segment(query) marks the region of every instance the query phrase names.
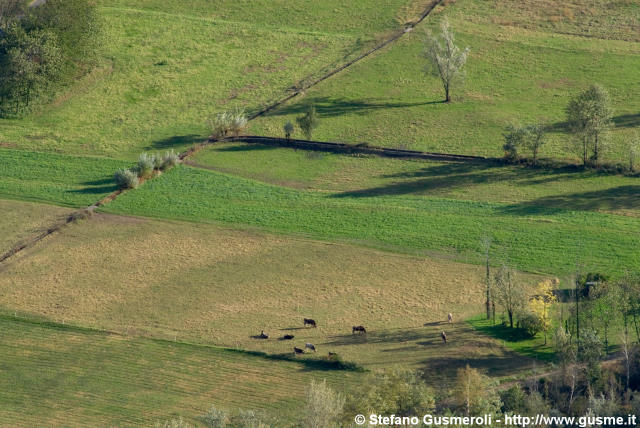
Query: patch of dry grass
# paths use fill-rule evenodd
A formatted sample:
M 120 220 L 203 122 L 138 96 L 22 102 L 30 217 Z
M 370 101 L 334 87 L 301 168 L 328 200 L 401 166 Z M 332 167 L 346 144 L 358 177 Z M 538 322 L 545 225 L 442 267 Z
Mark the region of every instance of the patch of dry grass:
M 64 208 L 48 205 L 0 199 L 0 235 L 0 255 L 10 249 L 16 244 L 38 233 L 43 228 L 59 220 L 71 212 L 71 209 Z
M 153 426 L 154 422 L 180 415 L 191 423 L 207 412 L 211 405 L 224 409 L 242 408 L 268 412 L 286 420 L 298 411 L 310 379 L 325 379 L 333 388 L 342 389 L 356 377 L 356 373 L 314 371 L 297 362 L 269 360 L 263 357 L 223 349 L 97 333 L 0 318 L 0 357 L 2 361 L 2 375 L 0 379 L 0 425 L 16 427 L 51 426 L 83 427 L 90 426 Z
M 423 368 L 440 367 L 434 373 L 442 377 L 445 362 L 493 367 L 496 374 L 508 374 L 529 364 L 492 341 L 471 331 L 461 320 L 482 310 L 482 268 L 441 259 L 428 259 L 386 253 L 344 244 L 332 244 L 247 231 L 233 231 L 211 226 L 143 220 L 97 214 L 91 221 L 65 229 L 61 234 L 14 258 L 3 270 L 0 279 L 0 305 L 6 310 L 136 335 L 145 335 L 280 353 L 291 352 L 294 345 L 315 344 L 320 355 L 335 351 L 345 359 L 373 367 L 399 365 Z M 370 332 L 365 336 L 351 335 L 351 326 L 364 324 Z M 305 316 L 317 319 L 318 329 L 303 328 L 302 320 Z M 452 342 L 444 348 L 438 335 L 443 328 L 449 332 Z M 451 311 L 459 322 L 452 326 L 440 324 Z M 269 340 L 253 339 L 262 329 L 271 336 Z M 276 340 L 284 334 L 296 335 L 293 341 Z

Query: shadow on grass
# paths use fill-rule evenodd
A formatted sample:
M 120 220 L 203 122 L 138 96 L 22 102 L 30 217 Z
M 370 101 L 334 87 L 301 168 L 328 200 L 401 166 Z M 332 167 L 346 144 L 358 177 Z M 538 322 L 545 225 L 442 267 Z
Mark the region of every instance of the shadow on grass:
M 79 189 L 70 190 L 66 191 L 70 193 L 82 194 L 93 195 L 102 194 L 106 194 L 111 193 L 117 190 L 117 186 L 114 184 L 102 186 L 91 187 L 87 187 Z
M 209 137 L 195 134 L 189 134 L 183 135 L 174 136 L 152 142 L 147 148 L 151 150 L 162 150 L 191 145 L 195 143 L 200 143 L 207 140 L 207 138 Z
M 213 151 L 226 152 L 243 152 L 252 151 L 271 150 L 279 147 L 275 145 L 253 144 L 238 144 L 236 145 L 227 146 L 221 147 L 215 147 L 214 145 Z
M 627 210 L 636 210 L 640 209 L 640 185 L 627 185 L 601 190 L 549 196 L 507 206 L 503 208 L 502 212 L 507 214 L 520 215 L 536 215 L 553 214 L 567 210 L 591 211 L 606 210 L 604 211 Z
M 574 167 L 559 168 L 552 171 L 490 163 L 448 163 L 421 168 L 417 170 L 380 176 L 395 181 L 381 186 L 332 194 L 331 198 L 359 198 L 421 194 L 433 196 L 446 195 L 449 190 L 463 190 L 476 185 L 488 186 L 502 182 L 509 182 L 514 186 L 542 186 L 557 182 L 570 186 L 577 180 L 586 180 L 609 175 L 592 170 L 578 170 Z M 552 195 L 538 198 L 506 206 L 502 210 L 503 214 L 520 215 L 535 215 L 554 214 L 566 210 L 583 211 L 591 211 L 640 210 L 640 184 L 614 187 L 608 189 Z
M 640 112 L 635 114 L 628 114 L 616 116 L 612 118 L 612 122 L 616 128 L 631 128 L 640 126 Z M 565 133 L 569 133 L 571 130 L 568 122 L 564 121 L 562 122 L 557 122 L 549 125 L 549 130 L 552 132 Z
M 342 361 L 338 358 L 320 357 L 317 356 L 309 357 L 305 355 L 301 356 L 295 355 L 292 351 L 291 353 L 269 354 L 259 351 L 237 350 L 229 350 L 229 352 L 235 352 L 263 358 L 268 360 L 281 361 L 288 361 L 297 363 L 303 365 L 308 370 L 319 370 L 324 371 L 337 370 L 341 370 L 359 372 L 364 372 L 366 369 L 355 363 Z
M 523 329 L 511 328 L 498 322 L 494 325 L 489 321 L 482 318 L 473 318 L 467 321 L 476 331 L 499 340 L 503 342 L 506 346 L 519 354 L 547 362 L 554 361 L 554 354 L 550 350 L 548 346 L 540 342 L 538 338 L 529 336 Z
M 389 102 L 372 98 L 364 99 L 352 99 L 336 97 L 310 97 L 301 102 L 284 106 L 269 114 L 269 116 L 277 116 L 295 114 L 302 114 L 306 112 L 310 106 L 314 106 L 318 114 L 325 117 L 334 117 L 349 114 L 358 114 L 363 115 L 376 110 L 382 110 L 398 108 L 404 108 L 435 104 L 444 104 L 443 100 L 408 103 L 406 102 Z

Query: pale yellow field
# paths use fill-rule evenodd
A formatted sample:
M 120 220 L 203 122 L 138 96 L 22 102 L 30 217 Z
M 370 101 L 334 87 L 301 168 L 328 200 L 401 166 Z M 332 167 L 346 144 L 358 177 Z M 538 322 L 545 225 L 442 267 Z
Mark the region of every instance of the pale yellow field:
M 426 368 L 446 364 L 450 368 L 467 363 L 489 366 L 488 359 L 495 359 L 490 368 L 497 374 L 508 374 L 531 363 L 510 353 L 493 341 L 474 332 L 460 320 L 482 311 L 482 268 L 441 259 L 428 259 L 386 253 L 344 244 L 333 244 L 247 231 L 234 231 L 211 226 L 97 215 L 91 219 L 70 227 L 11 260 L 2 270 L 0 278 L 0 304 L 6 310 L 45 317 L 51 320 L 124 332 L 131 335 L 144 335 L 282 353 L 308 342 L 316 344 L 319 356 L 334 351 L 347 360 L 374 367 L 398 364 Z M 351 326 L 363 324 L 369 332 L 366 336 L 351 335 Z M 317 319 L 318 329 L 303 328 L 303 316 Z M 450 342 L 445 348 L 440 342 L 439 332 L 448 330 Z M 442 323 L 450 311 L 458 322 L 451 326 Z M 268 340 L 253 339 L 262 329 L 272 337 Z M 284 334 L 296 335 L 293 341 L 276 340 Z
M 16 244 L 37 234 L 45 227 L 61 219 L 73 210 L 50 205 L 34 203 L 0 199 L 0 254 L 4 253 Z

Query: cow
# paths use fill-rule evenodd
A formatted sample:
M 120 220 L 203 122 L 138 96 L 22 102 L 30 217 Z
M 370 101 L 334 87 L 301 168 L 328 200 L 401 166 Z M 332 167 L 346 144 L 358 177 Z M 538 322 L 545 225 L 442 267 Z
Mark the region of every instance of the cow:
M 258 337 L 258 338 L 263 339 L 268 339 L 269 337 L 269 335 L 265 334 L 264 331 L 261 331 L 261 333 Z
M 301 349 L 296 347 L 293 347 L 294 353 L 294 355 L 298 354 L 302 354 L 305 352 Z
M 450 323 L 450 325 L 453 321 L 453 317 L 451 313 L 448 313 L 448 323 Z
M 366 329 L 364 326 L 360 325 L 361 326 L 353 326 L 352 329 L 352 334 L 355 334 L 355 332 L 358 332 L 362 334 L 362 333 L 366 333 Z
M 304 318 L 304 326 L 310 325 L 315 328 L 316 326 L 317 328 L 316 321 L 312 319 Z
M 311 351 L 316 352 L 316 349 L 314 345 L 310 343 L 305 343 L 305 348 L 308 349 L 313 350 Z
M 447 337 L 445 332 L 443 331 L 442 330 L 441 337 L 445 345 L 447 342 Z
M 285 340 L 292 340 L 294 337 L 294 335 L 290 335 L 286 334 L 288 335 L 284 335 L 282 339 Z

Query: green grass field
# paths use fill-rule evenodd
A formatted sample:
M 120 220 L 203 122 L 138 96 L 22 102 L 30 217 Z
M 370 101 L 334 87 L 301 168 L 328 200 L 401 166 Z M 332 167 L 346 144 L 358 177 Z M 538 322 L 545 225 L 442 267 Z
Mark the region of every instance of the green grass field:
M 7 149 L 0 149 L 0 163 L 4 166 L 0 170 L 0 198 L 42 202 L 71 207 L 84 207 L 93 204 L 117 189 L 112 175 L 118 169 L 129 166 L 131 164 L 120 161 L 103 158 L 74 156 Z
M 503 380 L 519 377 L 552 358 L 551 346 L 541 346 L 541 339 L 505 342 L 508 332 L 482 321 L 484 294 L 481 241 L 493 236 L 493 264 L 508 263 L 520 270 L 519 277 L 531 286 L 551 274 L 565 280 L 577 269 L 616 276 L 639 269 L 640 203 L 638 178 L 565 168 L 532 169 L 493 162 L 454 163 L 329 154 L 245 144 L 221 144 L 201 149 L 187 162 L 123 194 L 91 216 L 54 233 L 0 265 L 0 426 L 146 426 L 181 415 L 193 423 L 211 407 L 257 409 L 293 422 L 310 380 L 324 378 L 341 393 L 359 381 L 360 372 L 321 370 L 313 361 L 332 352 L 369 370 L 397 367 L 421 369 L 430 386 L 447 387 L 458 368 L 469 364 Z M 77 208 L 89 206 L 115 191 L 114 171 L 131 165 L 140 152 L 181 151 L 208 138 L 207 118 L 215 113 L 240 108 L 252 114 L 401 30 L 427 7 L 429 0 L 350 1 L 274 0 L 96 0 L 105 33 L 98 67 L 24 118 L 0 118 L 0 252 L 25 239 Z M 640 7 L 636 1 L 550 0 L 445 0 L 428 19 L 396 42 L 250 123 L 247 133 L 282 136 L 282 125 L 314 104 L 321 118 L 312 138 L 444 152 L 500 156 L 506 124 L 545 121 L 553 127 L 541 157 L 575 161 L 563 111 L 570 97 L 595 81 L 612 93 L 615 126 L 605 161 L 627 161 L 626 141 L 640 130 Z M 454 91 L 454 103 L 444 104 L 440 82 L 424 73 L 423 34 L 447 17 L 461 45 L 471 47 L 466 85 Z M 309 341 L 319 349 L 292 362 L 278 357 Z M 352 335 L 352 325 L 367 325 L 368 335 Z M 318 320 L 318 329 L 302 327 L 304 316 Z M 439 340 L 444 329 L 450 339 L 446 347 Z M 256 338 L 262 329 L 271 336 L 267 341 Z M 293 341 L 277 340 L 286 333 L 296 335 Z M 454 313 L 454 324 L 444 323 L 448 312 Z
M 254 5 L 250 2 L 218 1 L 214 7 L 206 0 L 191 0 L 187 8 L 184 2 L 100 0 L 100 14 L 104 23 L 104 49 L 100 66 L 50 103 L 25 118 L 0 120 L 0 140 L 30 150 L 99 155 L 121 158 L 134 158 L 140 151 L 170 148 L 180 150 L 206 138 L 208 131 L 206 120 L 217 112 L 239 108 L 251 112 L 283 96 L 304 77 L 315 76 L 357 54 L 379 33 L 402 26 L 395 17 L 402 7 L 416 3 L 408 0 L 395 0 L 375 9 L 371 0 L 361 0 L 351 9 L 334 2 L 307 2 L 285 10 L 277 3 Z M 301 27 L 274 25 L 282 19 L 294 24 L 298 19 Z M 318 12 L 324 19 L 314 18 Z M 358 15 L 358 21 L 349 18 Z
M 193 424 L 213 406 L 223 409 L 255 409 L 289 421 L 294 419 L 311 379 L 325 379 L 331 387 L 343 389 L 356 379 L 357 373 L 315 370 L 303 363 L 280 361 L 228 349 L 129 337 L 86 330 L 60 325 L 23 321 L 0 316 L 0 326 L 3 332 L 0 338 L 0 402 L 0 425 L 19 427 L 48 426 L 152 426 L 157 422 L 180 416 Z
M 614 272 L 639 266 L 634 250 L 640 218 L 585 211 L 577 211 L 525 203 L 505 204 L 397 194 L 392 191 L 373 193 L 359 191 L 330 193 L 323 193 L 279 187 L 215 172 L 181 166 L 142 186 L 135 192 L 129 192 L 103 208 L 106 212 L 217 223 L 242 227 L 250 226 L 283 233 L 301 234 L 323 239 L 344 240 L 361 244 L 417 253 L 432 251 L 448 254 L 460 260 L 477 262 L 483 236 L 494 236 L 496 258 L 513 264 L 520 269 L 561 275 L 573 272 L 577 263 L 590 269 Z
M 281 136 L 284 122 L 294 119 L 311 104 L 317 107 L 321 122 L 314 134 L 314 139 L 343 141 L 355 143 L 365 141 L 371 144 L 450 153 L 501 156 L 504 128 L 511 123 L 527 124 L 543 121 L 553 126 L 549 144 L 542 151 L 542 156 L 575 159 L 570 136 L 566 133 L 564 109 L 572 96 L 594 82 L 602 83 L 611 92 L 615 126 L 607 156 L 610 161 L 625 160 L 628 152 L 623 146 L 640 124 L 640 102 L 634 94 L 639 91 L 638 80 L 632 77 L 640 65 L 640 46 L 639 42 L 560 34 L 561 30 L 580 34 L 581 30 L 574 28 L 579 22 L 592 29 L 583 18 L 575 16 L 574 25 L 556 30 L 540 21 L 550 8 L 563 8 L 545 1 L 514 2 L 460 0 L 451 2 L 405 38 L 371 58 L 306 92 L 304 98 L 298 98 L 251 125 L 251 133 Z M 443 104 L 443 88 L 437 78 L 425 74 L 426 61 L 423 56 L 423 30 L 427 26 L 437 29 L 436 24 L 445 17 L 449 19 L 459 45 L 471 47 L 467 68 L 466 84 L 457 90 L 453 104 Z M 640 7 L 629 2 L 619 2 L 608 7 L 606 12 L 593 17 L 604 21 L 596 32 L 611 30 L 615 38 L 621 19 L 637 30 L 640 20 Z M 528 23 L 529 28 L 501 23 L 502 19 L 524 24 L 537 4 L 541 9 Z M 497 10 L 512 12 L 500 14 Z
M 370 156 L 318 153 L 267 146 L 229 143 L 212 146 L 198 152 L 188 161 L 193 165 L 276 185 L 326 193 L 347 192 L 364 196 L 404 195 L 427 196 L 476 201 L 534 205 L 554 209 L 566 209 L 607 212 L 631 216 L 639 216 L 640 200 L 638 196 L 638 178 L 569 168 L 547 169 L 533 169 L 515 166 L 486 163 L 458 163 L 415 160 L 402 160 Z

